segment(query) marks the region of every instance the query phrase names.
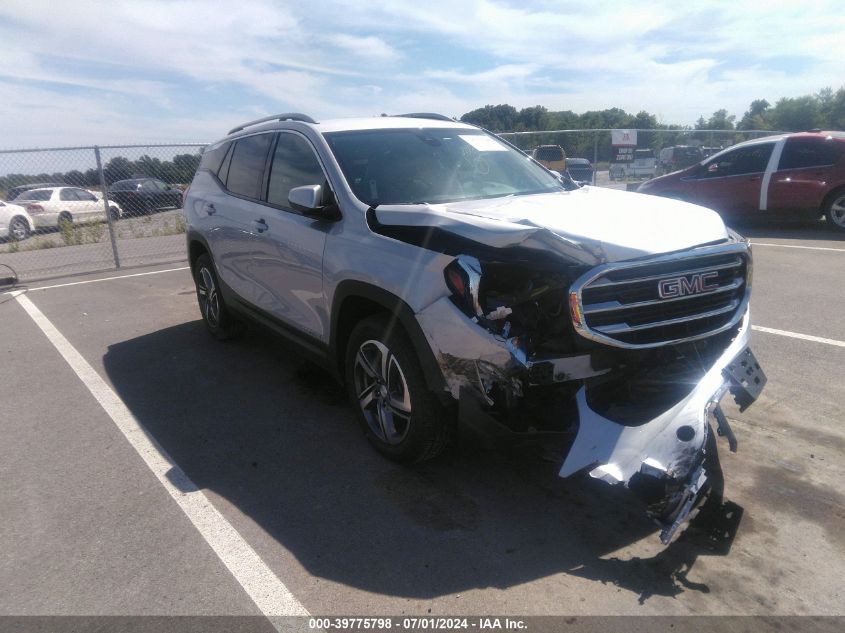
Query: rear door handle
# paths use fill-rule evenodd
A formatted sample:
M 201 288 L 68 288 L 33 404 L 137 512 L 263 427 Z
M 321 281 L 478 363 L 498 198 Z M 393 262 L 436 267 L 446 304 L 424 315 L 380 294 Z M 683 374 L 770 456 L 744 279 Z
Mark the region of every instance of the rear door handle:
M 212 215 L 217 211 L 212 203 L 207 203 L 204 207 L 204 209 L 208 215 Z
M 254 220 L 253 224 L 258 232 L 261 233 L 268 230 L 269 228 L 264 219 L 260 219 L 258 220 Z

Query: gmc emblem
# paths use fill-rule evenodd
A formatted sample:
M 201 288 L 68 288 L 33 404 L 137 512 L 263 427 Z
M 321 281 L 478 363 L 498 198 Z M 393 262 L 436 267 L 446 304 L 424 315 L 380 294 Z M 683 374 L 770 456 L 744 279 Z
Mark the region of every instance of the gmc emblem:
M 698 294 L 709 292 L 718 289 L 718 284 L 710 283 L 710 280 L 717 278 L 719 273 L 715 271 L 700 273 L 678 277 L 663 279 L 658 282 L 658 292 L 661 299 L 666 299 Z

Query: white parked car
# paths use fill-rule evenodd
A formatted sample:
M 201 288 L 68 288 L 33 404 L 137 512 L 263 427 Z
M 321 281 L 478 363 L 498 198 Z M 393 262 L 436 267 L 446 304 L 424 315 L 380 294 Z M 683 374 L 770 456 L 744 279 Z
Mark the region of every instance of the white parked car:
M 40 228 L 57 227 L 64 222 L 72 222 L 98 220 L 105 220 L 103 202 L 90 192 L 76 187 L 53 187 L 32 190 L 22 193 L 16 202 L 24 206 L 35 222 L 35 226 Z M 121 209 L 112 203 L 110 210 L 113 219 L 119 218 Z
M 614 163 L 610 165 L 609 172 L 609 176 L 610 180 L 622 180 L 628 177 L 639 178 L 654 178 L 657 172 L 657 160 L 652 149 L 638 149 L 634 151 L 633 160 L 628 163 Z
M 0 237 L 18 241 L 25 239 L 35 230 L 35 225 L 32 218 L 28 213 L 24 207 L 19 205 L 0 201 Z

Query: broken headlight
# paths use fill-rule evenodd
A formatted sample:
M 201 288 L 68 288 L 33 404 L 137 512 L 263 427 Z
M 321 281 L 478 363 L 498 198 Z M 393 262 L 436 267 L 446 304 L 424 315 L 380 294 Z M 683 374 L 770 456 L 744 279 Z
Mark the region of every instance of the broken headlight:
M 519 338 L 519 347 L 530 357 L 538 353 L 560 354 L 574 351 L 573 332 L 569 316 L 568 291 L 571 281 L 579 271 L 570 271 L 565 268 L 535 267 L 522 263 L 500 262 L 481 262 L 475 257 L 460 255 L 444 269 L 444 278 L 453 302 L 467 315 L 493 334 L 504 339 Z
M 452 300 L 464 313 L 473 318 L 479 317 L 483 315 L 479 302 L 479 292 L 481 276 L 481 266 L 479 261 L 473 257 L 461 255 L 448 265 L 444 270 L 444 277 L 447 286 L 452 293 Z

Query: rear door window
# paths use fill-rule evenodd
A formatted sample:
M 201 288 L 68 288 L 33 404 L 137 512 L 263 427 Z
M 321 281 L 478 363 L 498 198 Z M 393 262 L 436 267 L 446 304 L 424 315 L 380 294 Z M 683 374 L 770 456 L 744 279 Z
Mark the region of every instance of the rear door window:
M 790 138 L 786 142 L 780 162 L 779 169 L 783 170 L 827 166 L 837 163 L 845 150 L 845 143 L 838 143 L 833 139 L 797 138 Z
M 207 170 L 215 174 L 217 174 L 228 151 L 231 143 L 226 142 L 206 148 L 202 155 L 200 162 L 199 169 Z
M 229 167 L 226 182 L 227 189 L 235 194 L 254 199 L 259 199 L 267 154 L 272 140 L 272 134 L 265 133 L 242 138 L 236 142 Z
M 73 191 L 76 196 L 77 200 L 86 202 L 97 201 L 97 197 L 87 191 L 80 189 L 74 189 Z
M 60 189 L 60 195 L 59 199 L 62 201 L 78 201 L 78 197 L 73 189 Z

